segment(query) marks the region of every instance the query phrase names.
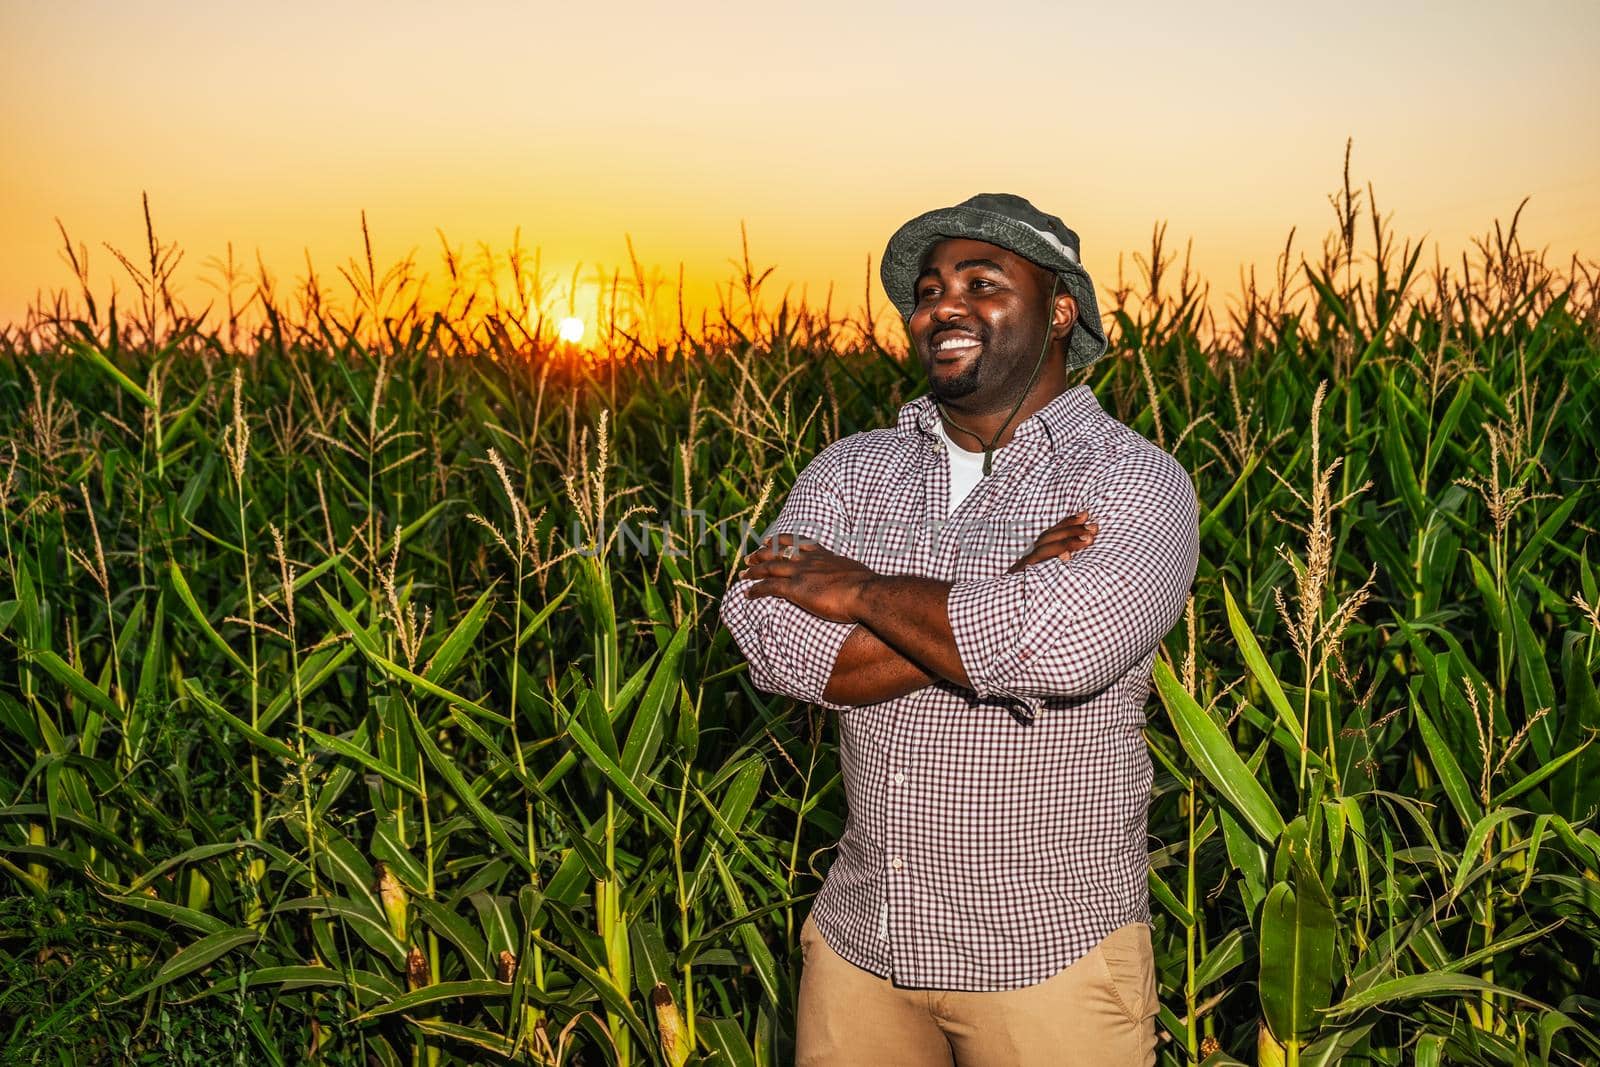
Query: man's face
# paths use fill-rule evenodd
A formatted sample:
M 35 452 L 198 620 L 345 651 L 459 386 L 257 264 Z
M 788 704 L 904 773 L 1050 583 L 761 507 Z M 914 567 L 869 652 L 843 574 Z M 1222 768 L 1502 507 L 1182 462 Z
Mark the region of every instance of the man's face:
M 941 401 L 966 399 L 966 406 L 979 410 L 1009 406 L 1026 389 L 1051 324 L 1050 273 L 1011 251 L 977 240 L 953 238 L 940 241 L 930 249 L 914 288 L 916 302 L 908 327 L 928 375 L 932 394 Z M 1076 304 L 1058 291 L 1058 299 L 1069 327 Z

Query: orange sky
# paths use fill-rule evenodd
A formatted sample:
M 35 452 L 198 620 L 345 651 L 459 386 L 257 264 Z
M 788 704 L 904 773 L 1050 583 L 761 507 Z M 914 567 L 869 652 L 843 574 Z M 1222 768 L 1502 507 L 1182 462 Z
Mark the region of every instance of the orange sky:
M 179 291 L 193 305 L 211 300 L 202 265 L 232 241 L 238 256 L 263 259 L 286 280 L 303 273 L 306 251 L 326 274 L 360 249 L 359 212 L 367 210 L 381 264 L 417 248 L 422 267 L 439 270 L 437 227 L 456 245 L 507 247 L 516 226 L 563 287 L 575 264 L 626 264 L 625 233 L 644 260 L 675 277 L 681 261 L 699 299 L 728 277 L 744 220 L 758 264 L 777 266 L 773 286 L 840 287 L 836 303 L 860 304 L 865 260 L 906 217 L 981 191 L 1014 191 L 1061 215 L 1083 235 L 1085 263 L 1106 288 L 1120 253 L 1144 248 L 1157 219 L 1180 241 L 1193 237 L 1196 264 L 1224 293 L 1234 290 L 1240 263 L 1271 264 L 1292 225 L 1309 251 L 1327 230 L 1346 136 L 1355 137 L 1354 167 L 1405 235 L 1426 236 L 1450 256 L 1530 194 L 1523 232 L 1557 254 L 1600 255 L 1600 5 L 1582 0 L 1522 4 L 1359 2 L 1286 11 L 1281 3 L 1235 3 L 1207 13 L 1190 4 L 1099 5 L 814 2 L 806 5 L 462 3 L 241 4 L 0 1 L 0 321 L 15 321 L 39 290 L 70 285 L 54 220 L 90 246 L 96 287 L 106 292 L 116 268 L 102 241 L 131 252 L 142 246 L 141 191 L 149 191 L 159 232 L 186 250 Z

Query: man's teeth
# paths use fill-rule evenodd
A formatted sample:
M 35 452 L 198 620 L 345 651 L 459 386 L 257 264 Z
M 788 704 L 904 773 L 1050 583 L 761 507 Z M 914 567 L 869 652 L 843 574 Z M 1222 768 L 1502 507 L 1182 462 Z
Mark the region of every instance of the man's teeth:
M 936 350 L 940 352 L 956 348 L 976 347 L 981 343 L 975 338 L 966 337 L 962 338 L 953 338 L 945 340 L 938 345 Z

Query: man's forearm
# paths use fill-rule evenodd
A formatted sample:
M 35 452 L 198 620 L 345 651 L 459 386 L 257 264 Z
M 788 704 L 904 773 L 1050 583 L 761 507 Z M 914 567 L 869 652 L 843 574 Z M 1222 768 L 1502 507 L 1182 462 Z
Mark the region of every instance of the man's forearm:
M 878 575 L 864 584 L 855 600 L 854 620 L 932 680 L 946 679 L 964 688 L 971 688 L 971 682 L 962 664 L 948 616 L 947 601 L 951 583 L 918 576 Z
M 926 671 L 886 644 L 866 626 L 856 625 L 840 650 L 823 698 L 834 703 L 855 706 L 869 705 L 893 699 L 924 688 L 937 680 L 937 676 Z

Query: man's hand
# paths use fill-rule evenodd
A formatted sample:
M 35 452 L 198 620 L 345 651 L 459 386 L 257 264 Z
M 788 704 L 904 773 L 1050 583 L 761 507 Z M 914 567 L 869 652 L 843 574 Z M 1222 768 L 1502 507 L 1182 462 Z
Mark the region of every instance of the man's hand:
M 1065 561 L 1075 553 L 1089 547 L 1094 541 L 1098 527 L 1097 522 L 1091 519 L 1086 512 L 1079 512 L 1069 516 L 1042 533 L 1028 552 L 1008 569 L 1008 573 L 1015 573 L 1032 564 L 1054 557 L 1060 557 Z
M 788 533 L 779 533 L 746 558 L 747 565 L 740 577 L 758 580 L 746 592 L 747 597 L 779 596 L 821 618 L 837 622 L 856 622 L 861 592 L 877 575 L 864 565 L 832 552 L 814 540 Z

